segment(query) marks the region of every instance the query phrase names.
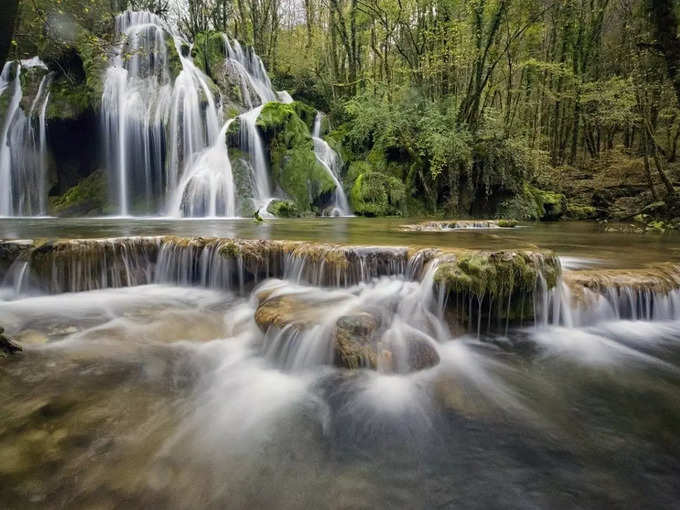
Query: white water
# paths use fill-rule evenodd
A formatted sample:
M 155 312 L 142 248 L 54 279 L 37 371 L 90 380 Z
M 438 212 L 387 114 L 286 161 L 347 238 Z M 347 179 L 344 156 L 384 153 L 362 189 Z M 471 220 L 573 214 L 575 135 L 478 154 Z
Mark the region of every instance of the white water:
M 42 77 L 35 97 L 28 112 L 24 112 L 20 106 L 23 95 L 21 87 L 21 73 L 36 67 L 47 70 L 45 65 L 36 57 L 29 60 L 7 62 L 4 67 L 0 76 L 0 96 L 7 94 L 9 98 L 7 110 L 0 126 L 0 216 L 44 216 L 47 212 L 47 157 L 46 134 L 46 113 L 51 75 L 47 73 Z M 14 69 L 14 79 L 10 78 Z
M 235 39 L 230 41 L 226 35 L 223 35 L 227 60 L 227 67 L 232 66 L 240 81 L 242 95 L 247 106 L 251 109 L 256 106 L 265 104 L 268 102 L 278 101 L 277 95 L 273 88 L 263 63 L 251 48 L 244 50 L 240 43 Z M 258 103 L 254 102 L 250 91 L 256 92 Z
M 214 144 L 221 122 L 221 110 L 208 85 L 206 76 L 181 52 L 182 40 L 171 32 L 162 20 L 151 13 L 127 11 L 116 17 L 116 32 L 121 40 L 111 64 L 106 73 L 101 109 L 106 150 L 106 160 L 116 191 L 119 215 L 127 215 L 131 213 L 133 199 L 142 201 L 144 205 L 135 207 L 148 212 L 161 212 L 165 210 L 164 197 L 173 197 L 186 168 L 193 163 L 197 153 Z M 173 84 L 167 44 L 173 45 L 178 53 L 182 69 Z
M 226 134 L 233 119 L 229 119 L 224 125 L 213 146 L 199 155 L 196 160 L 185 173 L 175 193 L 171 210 L 175 216 L 200 217 L 236 217 L 236 201 L 232 171 L 226 141 Z
M 312 136 L 314 145 L 314 150 L 316 158 L 322 165 L 334 182 L 336 186 L 332 211 L 331 216 L 350 216 L 351 212 L 348 201 L 339 177 L 342 166 L 342 162 L 339 156 L 321 136 L 321 123 L 324 116 L 318 111 L 315 119 Z

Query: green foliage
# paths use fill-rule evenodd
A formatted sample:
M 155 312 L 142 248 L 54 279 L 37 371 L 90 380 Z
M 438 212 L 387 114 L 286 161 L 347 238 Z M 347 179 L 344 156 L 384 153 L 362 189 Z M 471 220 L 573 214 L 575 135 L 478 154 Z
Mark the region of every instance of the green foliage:
M 401 214 L 404 206 L 405 196 L 405 188 L 402 182 L 395 178 L 376 172 L 369 171 L 358 176 L 351 187 L 350 198 L 352 208 L 356 214 L 367 216 L 384 216 Z
M 541 190 L 526 183 L 517 195 L 501 204 L 500 211 L 503 216 L 536 221 L 554 221 L 560 219 L 567 211 L 567 202 L 566 198 L 563 194 Z
M 287 200 L 274 200 L 268 205 L 267 211 L 275 216 L 285 218 L 297 217 L 301 215 L 296 205 L 293 201 Z

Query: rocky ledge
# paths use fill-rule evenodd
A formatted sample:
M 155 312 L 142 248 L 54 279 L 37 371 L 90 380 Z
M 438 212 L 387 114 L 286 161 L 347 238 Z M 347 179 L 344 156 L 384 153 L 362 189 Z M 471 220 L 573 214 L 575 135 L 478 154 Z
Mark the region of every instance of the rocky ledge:
M 496 220 L 454 220 L 428 221 L 415 224 L 403 225 L 400 230 L 412 232 L 443 232 L 461 230 L 490 229 L 513 228 L 519 224 L 516 220 L 506 219 L 500 219 Z

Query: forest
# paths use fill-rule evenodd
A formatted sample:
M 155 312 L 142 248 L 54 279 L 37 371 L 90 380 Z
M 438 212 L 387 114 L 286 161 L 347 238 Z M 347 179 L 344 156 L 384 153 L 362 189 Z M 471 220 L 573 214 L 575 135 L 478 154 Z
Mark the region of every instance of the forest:
M 115 15 L 126 8 L 152 11 L 194 46 L 191 52 L 209 55 L 209 33 L 222 32 L 252 48 L 260 56 L 275 88 L 287 90 L 295 100 L 328 114 L 327 142 L 343 157 L 342 180 L 355 213 L 369 215 L 416 215 L 499 216 L 523 219 L 629 219 L 634 217 L 660 229 L 673 228 L 680 213 L 674 187 L 678 179 L 678 146 L 680 142 L 680 40 L 678 36 L 678 5 L 672 1 L 632 0 L 150 0 L 25 0 L 4 2 L 2 34 L 14 34 L 0 45 L 0 60 L 29 58 L 37 53 L 67 86 L 85 80 L 87 100 L 70 93 L 72 101 L 96 109 L 99 90 L 88 70 L 104 67 L 116 38 L 112 26 Z

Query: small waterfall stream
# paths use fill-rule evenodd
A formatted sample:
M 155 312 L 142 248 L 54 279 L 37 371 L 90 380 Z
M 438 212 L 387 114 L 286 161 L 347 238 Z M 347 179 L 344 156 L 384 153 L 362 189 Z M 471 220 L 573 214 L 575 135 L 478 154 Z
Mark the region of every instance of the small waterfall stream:
M 321 138 L 321 124 L 324 116 L 318 111 L 315 119 L 312 136 L 314 145 L 314 150 L 316 158 L 322 165 L 334 182 L 336 186 L 332 212 L 331 216 L 350 216 L 351 212 L 348 201 L 341 182 L 339 178 L 342 162 L 339 155 L 330 146 L 326 141 Z
M 51 77 L 44 63 L 36 57 L 30 60 L 12 61 L 6 63 L 0 76 L 0 97 L 7 94 L 8 98 L 7 110 L 0 126 L 0 216 L 42 216 L 47 214 L 47 154 L 46 115 Z M 34 69 L 40 69 L 44 72 L 28 112 L 24 112 L 20 105 L 23 98 L 21 80 L 22 72 L 29 72 Z

